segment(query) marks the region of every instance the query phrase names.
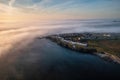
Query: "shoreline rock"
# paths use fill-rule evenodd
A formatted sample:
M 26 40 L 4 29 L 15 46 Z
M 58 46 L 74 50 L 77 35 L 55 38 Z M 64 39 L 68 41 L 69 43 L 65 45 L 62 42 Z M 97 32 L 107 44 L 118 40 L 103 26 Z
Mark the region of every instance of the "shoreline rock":
M 95 53 L 95 55 L 96 55 L 107 61 L 116 63 L 120 64 L 120 58 L 114 55 L 104 52 L 104 54 L 102 53 Z
M 68 48 L 75 51 L 74 51 L 83 52 L 83 53 L 96 53 L 97 51 L 95 48 L 89 48 L 89 47 L 87 47 L 87 45 L 83 45 L 82 43 L 80 44 L 79 43 L 76 43 L 71 41 L 68 41 L 61 38 L 60 37 L 56 37 L 56 36 L 49 36 L 49 37 L 46 37 L 48 39 L 52 40 L 54 42 L 63 47 Z M 82 44 L 82 45 L 81 44 Z
M 72 41 L 70 44 L 70 41 L 65 40 L 67 41 L 65 41 L 59 37 L 59 38 L 55 36 L 47 36 L 46 38 L 54 42 L 63 47 L 76 51 L 86 53 L 90 53 L 95 55 L 105 60 L 106 61 L 112 62 L 120 64 L 120 58 L 116 56 L 105 52 L 100 52 L 102 53 L 97 52 L 97 49 L 95 48 L 90 48 L 86 46 L 82 46 L 78 44 L 79 45 L 73 44 L 72 45 Z

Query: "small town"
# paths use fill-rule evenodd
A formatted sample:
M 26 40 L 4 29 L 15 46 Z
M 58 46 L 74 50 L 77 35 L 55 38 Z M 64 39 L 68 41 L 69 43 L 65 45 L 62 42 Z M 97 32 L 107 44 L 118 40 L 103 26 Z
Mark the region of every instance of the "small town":
M 86 53 L 98 55 L 99 56 L 104 58 L 102 59 L 108 60 L 114 62 L 120 63 L 120 53 L 119 55 L 120 50 L 119 52 L 120 47 L 118 45 L 120 42 L 120 33 L 67 33 L 63 34 L 60 34 L 52 35 L 45 37 L 53 41 L 54 42 L 55 42 L 59 45 L 63 47 L 68 48 L 75 51 Z M 112 47 L 115 47 L 113 48 L 111 48 L 111 45 Z M 114 46 L 112 46 L 112 45 L 116 45 Z

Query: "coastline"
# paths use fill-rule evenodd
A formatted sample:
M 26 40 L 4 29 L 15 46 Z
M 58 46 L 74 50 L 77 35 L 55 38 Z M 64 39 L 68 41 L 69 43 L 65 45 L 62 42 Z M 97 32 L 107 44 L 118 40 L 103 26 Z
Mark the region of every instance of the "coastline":
M 120 58 L 117 56 L 113 55 L 109 53 L 104 52 L 104 54 L 100 53 L 95 53 L 95 55 L 96 55 L 103 59 L 107 61 L 116 63 L 120 64 Z
M 101 52 L 103 51 L 99 52 L 98 52 L 96 48 L 92 48 L 88 47 L 89 46 L 81 43 L 80 43 L 67 40 L 66 40 L 61 37 L 57 35 L 51 35 L 49 36 L 43 37 L 50 40 L 56 43 L 61 46 L 75 51 L 82 52 L 88 54 L 88 53 L 91 54 L 95 55 L 105 60 L 106 61 L 112 62 L 115 63 L 120 64 L 120 60 L 119 56 L 114 55 L 107 52 Z M 58 34 L 61 35 L 63 34 Z

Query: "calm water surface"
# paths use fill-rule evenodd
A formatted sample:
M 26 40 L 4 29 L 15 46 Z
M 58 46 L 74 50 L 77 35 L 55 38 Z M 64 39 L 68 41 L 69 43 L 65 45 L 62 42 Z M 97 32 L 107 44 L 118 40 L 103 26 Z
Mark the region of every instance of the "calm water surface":
M 119 78 L 120 70 L 120 65 L 104 61 L 104 60 L 94 55 L 87 54 L 83 53 L 79 53 L 74 51 L 68 50 L 70 49 L 63 48 L 52 42 L 48 40 L 44 39 L 38 40 L 40 39 L 36 39 L 34 43 L 30 44 L 31 46 L 25 51 L 26 53 L 17 59 L 16 64 L 17 69 L 20 73 L 22 70 L 24 77 L 24 79 L 31 80 L 39 79 L 40 80 L 72 80 L 89 79 L 96 79 L 117 78 L 115 77 Z
M 66 20 L 62 21 L 48 21 L 38 22 L 40 21 L 34 22 L 8 23 L 0 23 L 0 79 L 3 80 L 75 80 L 94 79 L 98 79 L 103 78 L 101 79 L 110 78 L 119 78 L 120 70 L 120 65 L 108 62 L 96 56 L 88 54 L 80 53 L 64 48 L 63 48 L 52 42 L 48 40 L 44 39 L 36 39 L 36 37 L 44 36 L 44 35 L 60 33 L 79 32 L 119 32 L 120 30 L 120 22 L 112 22 L 112 20 Z

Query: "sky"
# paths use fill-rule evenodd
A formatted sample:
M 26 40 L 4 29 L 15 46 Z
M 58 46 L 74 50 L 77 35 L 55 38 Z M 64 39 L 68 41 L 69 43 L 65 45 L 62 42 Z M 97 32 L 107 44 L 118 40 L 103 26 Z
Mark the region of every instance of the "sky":
M 120 18 L 120 0 L 0 0 L 0 21 L 11 21 L 28 20 L 33 20 L 50 19 L 90 19 L 107 18 Z

